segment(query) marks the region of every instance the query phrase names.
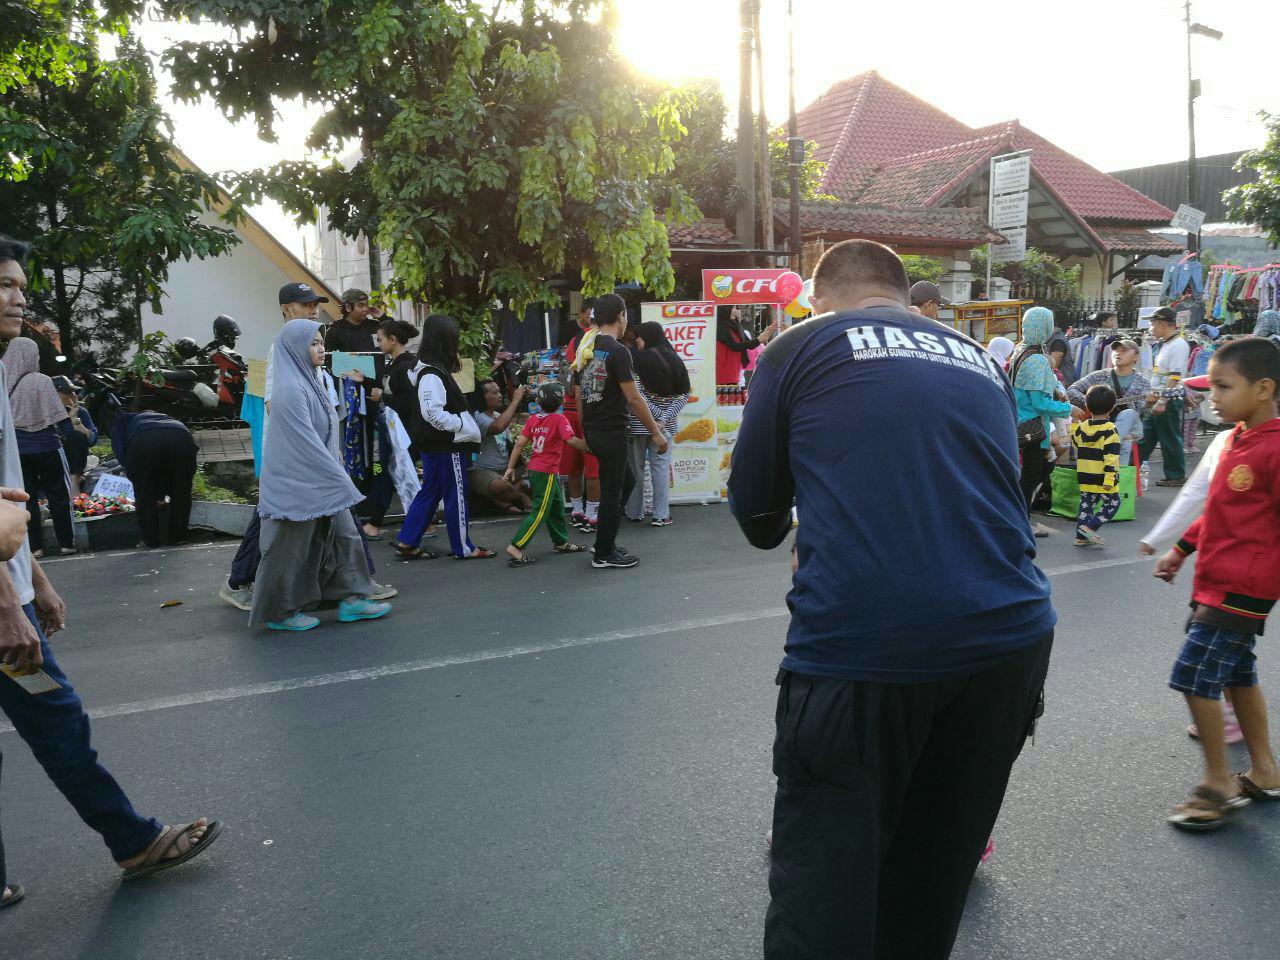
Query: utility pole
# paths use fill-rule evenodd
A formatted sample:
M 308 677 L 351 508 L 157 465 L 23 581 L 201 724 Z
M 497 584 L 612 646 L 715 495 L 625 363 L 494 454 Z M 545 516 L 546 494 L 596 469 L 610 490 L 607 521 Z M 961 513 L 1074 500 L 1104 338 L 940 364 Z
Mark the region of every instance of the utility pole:
M 1191 0 L 1184 0 L 1184 20 L 1186 28 L 1188 98 L 1187 102 L 1188 128 L 1187 203 L 1192 208 L 1199 209 L 1199 191 L 1195 141 L 1195 101 L 1200 92 L 1200 82 L 1193 77 L 1192 62 L 1192 36 L 1198 35 L 1217 41 L 1223 38 L 1222 32 L 1191 20 Z M 1199 231 L 1188 231 L 1188 250 L 1194 252 L 1200 250 L 1200 240 Z
M 737 239 L 744 249 L 756 248 L 755 228 L 754 121 L 752 107 L 752 98 L 753 0 L 740 0 L 740 79 L 737 142 L 737 180 L 739 196 L 737 210 Z
M 1192 75 L 1192 36 L 1191 5 L 1190 0 L 1184 0 L 1184 17 L 1186 29 L 1188 97 L 1187 102 L 1188 127 L 1187 205 L 1198 209 L 1198 179 L 1196 165 L 1195 130 L 1195 101 L 1197 94 L 1197 84 Z M 1188 231 L 1187 240 L 1188 251 L 1195 252 L 1199 250 L 1199 232 Z
M 755 44 L 755 65 L 757 80 L 759 143 L 759 159 L 762 207 L 762 231 L 764 248 L 770 250 L 774 248 L 774 228 L 771 147 L 765 105 L 765 87 L 763 65 L 763 32 L 761 28 L 761 0 L 753 0 L 753 28 Z
M 802 240 L 801 236 L 799 174 L 804 158 L 804 140 L 799 137 L 795 93 L 795 69 L 793 7 L 793 0 L 788 0 L 789 109 L 788 128 L 788 159 L 790 202 L 790 236 L 791 268 L 798 273 L 802 270 Z

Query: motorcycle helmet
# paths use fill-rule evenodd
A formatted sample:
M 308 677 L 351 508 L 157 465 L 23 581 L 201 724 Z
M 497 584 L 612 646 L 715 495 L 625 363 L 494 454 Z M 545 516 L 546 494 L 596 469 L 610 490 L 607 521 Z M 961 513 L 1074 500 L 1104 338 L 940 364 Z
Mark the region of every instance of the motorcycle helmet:
M 565 393 L 564 388 L 559 382 L 549 381 L 539 386 L 535 392 L 535 400 L 543 410 L 549 413 L 558 411 L 563 404 Z
M 198 356 L 201 349 L 198 343 L 189 337 L 183 337 L 173 342 L 173 347 L 178 356 L 184 361 L 188 361 Z
M 229 347 L 234 347 L 241 332 L 239 325 L 234 319 L 226 315 L 218 315 L 213 322 L 213 331 L 215 339 L 219 342 Z

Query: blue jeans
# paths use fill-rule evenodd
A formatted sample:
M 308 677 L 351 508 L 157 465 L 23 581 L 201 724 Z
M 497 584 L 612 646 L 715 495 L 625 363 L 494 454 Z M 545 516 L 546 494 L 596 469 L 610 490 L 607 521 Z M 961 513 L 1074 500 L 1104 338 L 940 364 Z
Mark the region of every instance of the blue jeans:
M 89 720 L 79 698 L 58 665 L 36 619 L 32 604 L 23 609 L 40 634 L 45 673 L 62 685 L 61 689 L 38 695 L 27 694 L 15 681 L 0 673 L 0 706 L 56 787 L 64 794 L 82 820 L 102 837 L 116 862 L 138 855 L 160 834 L 162 826 L 157 820 L 140 817 L 115 779 L 97 760 L 96 751 L 91 747 Z M 0 879 L 3 875 L 3 851 L 0 847 Z M 28 816 L 39 816 L 37 811 L 28 811 Z
M 667 519 L 670 515 L 669 503 L 670 491 L 670 464 L 673 447 L 672 434 L 663 430 L 669 444 L 667 452 L 659 454 L 651 442 L 649 435 L 630 436 L 629 441 L 630 468 L 637 481 L 624 508 L 625 515 L 633 519 L 642 519 L 644 515 L 644 469 L 647 460 L 652 481 L 653 501 L 652 516 L 656 519 Z
M 467 493 L 468 456 L 455 452 L 436 454 L 422 453 L 423 480 L 421 489 L 407 509 L 405 519 L 397 539 L 399 543 L 414 548 L 418 547 L 426 530 L 442 500 L 453 557 L 464 558 L 476 550 L 469 538 L 469 519 Z

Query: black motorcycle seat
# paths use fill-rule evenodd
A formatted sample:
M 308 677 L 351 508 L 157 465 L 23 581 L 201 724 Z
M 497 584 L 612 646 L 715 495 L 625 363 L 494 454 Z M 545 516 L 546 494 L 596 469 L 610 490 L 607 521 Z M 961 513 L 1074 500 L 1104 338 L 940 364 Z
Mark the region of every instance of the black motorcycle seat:
M 180 369 L 167 369 L 163 371 L 163 375 L 166 382 L 178 384 L 191 384 L 195 383 L 197 379 L 197 375 L 194 370 Z

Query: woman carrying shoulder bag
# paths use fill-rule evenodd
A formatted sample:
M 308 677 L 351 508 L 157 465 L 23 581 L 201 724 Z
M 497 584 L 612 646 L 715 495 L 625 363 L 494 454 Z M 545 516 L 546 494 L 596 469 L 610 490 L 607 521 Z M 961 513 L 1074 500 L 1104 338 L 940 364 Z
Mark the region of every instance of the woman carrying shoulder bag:
M 1017 409 L 1018 429 L 1022 460 L 1020 476 L 1020 487 L 1027 504 L 1028 515 L 1037 490 L 1048 481 L 1054 466 L 1054 460 L 1050 458 L 1049 422 L 1051 418 L 1071 415 L 1074 419 L 1083 419 L 1083 413 L 1067 401 L 1056 399 L 1061 387 L 1044 347 L 1054 332 L 1053 313 L 1045 307 L 1032 307 L 1024 314 L 1022 324 L 1022 342 L 1011 363 L 1010 372 Z M 1032 524 L 1035 537 L 1047 537 L 1053 531 L 1039 522 Z
M 651 526 L 662 527 L 671 525 L 669 502 L 671 481 L 670 464 L 679 413 L 687 403 L 691 387 L 687 368 L 668 340 L 661 324 L 650 320 L 637 326 L 636 372 L 642 394 L 654 419 L 661 428 L 668 442 L 667 451 L 658 452 L 646 427 L 633 414 L 629 414 L 630 451 L 631 468 L 637 481 L 625 508 L 626 517 L 634 522 L 642 522 L 644 514 L 644 468 L 647 459 L 652 482 L 653 506 Z

